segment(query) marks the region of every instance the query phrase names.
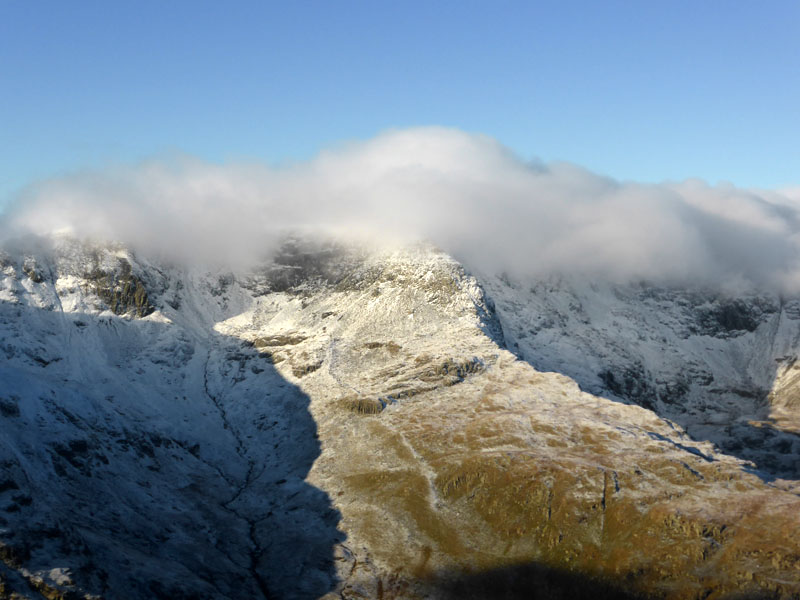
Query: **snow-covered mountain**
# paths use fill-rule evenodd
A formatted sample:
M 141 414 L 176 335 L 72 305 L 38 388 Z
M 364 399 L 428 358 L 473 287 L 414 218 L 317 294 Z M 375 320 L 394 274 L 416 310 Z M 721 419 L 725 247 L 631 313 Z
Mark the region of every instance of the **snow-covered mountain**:
M 774 476 L 800 479 L 800 438 L 796 437 L 791 413 L 778 418 L 783 396 L 775 388 L 778 377 L 794 364 L 800 349 L 800 301 L 765 293 L 732 295 L 713 290 L 678 289 L 641 283 L 622 285 L 558 278 L 526 284 L 506 276 L 487 276 L 480 278 L 496 302 L 510 349 L 540 370 L 562 372 L 575 380 L 585 392 L 635 403 L 679 424 L 695 439 L 712 441 L 725 451 L 755 463 L 758 468 Z
M 532 588 L 557 597 L 643 595 L 684 598 L 763 594 L 789 598 L 800 590 L 800 491 L 795 428 L 799 304 L 765 295 L 732 298 L 705 292 L 556 280 L 524 285 L 505 276 L 473 276 L 451 257 L 429 246 L 379 249 L 291 239 L 258 267 L 232 271 L 168 264 L 119 246 L 95 245 L 64 237 L 10 244 L 0 256 L 0 598 L 361 598 L 530 597 Z

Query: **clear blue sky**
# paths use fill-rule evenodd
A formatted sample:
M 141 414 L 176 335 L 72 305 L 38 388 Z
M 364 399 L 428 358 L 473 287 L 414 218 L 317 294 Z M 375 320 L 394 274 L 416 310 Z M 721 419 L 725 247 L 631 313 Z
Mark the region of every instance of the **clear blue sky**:
M 651 181 L 699 176 L 712 182 L 727 180 L 743 186 L 776 187 L 800 183 L 800 2 L 706 1 L 502 2 L 441 1 L 363 2 L 81 1 L 0 0 L 0 205 L 31 180 L 82 168 L 129 162 L 178 150 L 213 161 L 258 160 L 273 162 L 302 159 L 337 141 L 366 138 L 388 128 L 440 124 L 492 135 L 526 158 L 565 159 L 618 178 Z

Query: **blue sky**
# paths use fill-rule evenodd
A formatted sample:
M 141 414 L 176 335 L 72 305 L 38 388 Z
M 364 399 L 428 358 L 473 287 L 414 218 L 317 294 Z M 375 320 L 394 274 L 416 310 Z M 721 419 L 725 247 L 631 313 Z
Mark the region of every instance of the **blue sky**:
M 425 125 L 442 125 L 492 135 L 526 159 L 567 160 L 620 179 L 646 181 L 675 180 L 693 176 L 745 186 L 776 187 L 800 184 L 800 2 L 691 1 L 521 2 L 266 2 L 140 1 L 124 2 L 0 0 L 0 206 L 28 183 L 44 177 L 182 152 L 215 162 L 301 160 L 342 141 L 368 138 L 386 129 Z

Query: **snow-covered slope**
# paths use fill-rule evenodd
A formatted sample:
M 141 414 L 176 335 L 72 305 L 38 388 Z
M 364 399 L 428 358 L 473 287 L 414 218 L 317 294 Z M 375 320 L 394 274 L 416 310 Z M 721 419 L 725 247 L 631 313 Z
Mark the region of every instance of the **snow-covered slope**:
M 776 395 L 770 395 L 779 372 L 795 362 L 800 348 L 800 301 L 763 293 L 733 296 L 709 290 L 672 289 L 645 284 L 616 285 L 558 278 L 525 284 L 505 276 L 486 276 L 481 279 L 495 302 L 510 348 L 536 368 L 567 374 L 589 393 L 639 404 L 681 425 L 694 439 L 711 441 L 727 452 L 754 462 L 758 468 L 773 476 L 800 478 L 800 438 L 771 418 Z
M 47 584 L 74 582 L 102 598 L 259 597 L 259 589 L 268 585 L 258 573 L 269 572 L 269 588 L 309 596 L 326 591 L 331 575 L 330 546 L 337 537 L 335 515 L 326 496 L 303 481 L 319 452 L 315 425 L 308 412 L 308 397 L 240 340 L 214 332 L 214 322 L 240 310 L 252 297 L 225 276 L 161 270 L 120 249 L 90 248 L 62 239 L 54 250 L 21 258 L 4 256 L 0 320 L 3 360 L 0 366 L 2 409 L 2 537 L 8 554 L 5 570 L 13 569 L 43 577 Z M 135 298 L 125 288 L 159 292 L 159 310 L 153 309 L 151 296 Z
M 149 261 L 122 247 L 94 246 L 61 238 L 5 249 L 0 264 L 0 597 L 196 598 L 367 598 L 484 597 L 500 588 L 511 597 L 527 597 L 534 586 L 558 597 L 615 597 L 628 592 L 680 598 L 766 591 L 788 597 L 800 584 L 800 501 L 794 481 L 769 479 L 736 456 L 721 453 L 702 435 L 663 419 L 665 405 L 710 406 L 729 392 L 704 396 L 683 366 L 692 361 L 741 390 L 765 390 L 771 362 L 752 359 L 751 343 L 791 349 L 795 330 L 776 321 L 769 300 L 747 301 L 761 309 L 752 333 L 667 335 L 672 327 L 692 328 L 676 307 L 651 329 L 665 335 L 661 353 L 677 353 L 664 370 L 664 384 L 689 386 L 673 404 L 657 391 L 649 409 L 589 394 L 609 395 L 617 376 L 597 373 L 628 364 L 633 352 L 626 335 L 598 334 L 618 307 L 637 305 L 627 327 L 640 330 L 667 300 L 620 298 L 605 289 L 578 308 L 565 291 L 549 296 L 517 294 L 508 282 L 486 278 L 499 312 L 476 280 L 451 258 L 427 246 L 380 250 L 289 240 L 272 260 L 245 272 L 212 271 Z M 567 321 L 548 329 L 547 347 L 522 336 L 540 316 Z M 658 390 L 657 347 L 646 330 L 653 356 L 644 380 Z M 707 358 L 695 336 L 717 350 Z M 733 414 L 724 402 L 716 413 Z M 526 361 L 505 349 L 509 343 Z

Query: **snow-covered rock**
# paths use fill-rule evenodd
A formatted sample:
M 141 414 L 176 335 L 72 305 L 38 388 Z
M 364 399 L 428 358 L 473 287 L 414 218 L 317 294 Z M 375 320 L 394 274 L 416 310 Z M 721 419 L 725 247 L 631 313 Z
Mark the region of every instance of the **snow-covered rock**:
M 166 264 L 121 247 L 99 246 L 59 238 L 7 248 L 0 256 L 0 597 L 60 598 L 410 598 L 528 596 L 535 587 L 559 598 L 643 593 L 676 598 L 759 592 L 789 597 L 800 587 L 800 504 L 797 482 L 786 478 L 798 453 L 792 442 L 786 452 L 741 438 L 741 449 L 724 453 L 739 424 L 765 430 L 770 416 L 766 402 L 778 363 L 795 353 L 797 335 L 791 302 L 767 297 L 725 299 L 663 289 L 539 283 L 533 290 L 501 277 L 474 277 L 450 257 L 428 246 L 378 249 L 289 240 L 274 258 L 245 273 Z M 774 409 L 793 416 L 792 394 L 783 394 Z

